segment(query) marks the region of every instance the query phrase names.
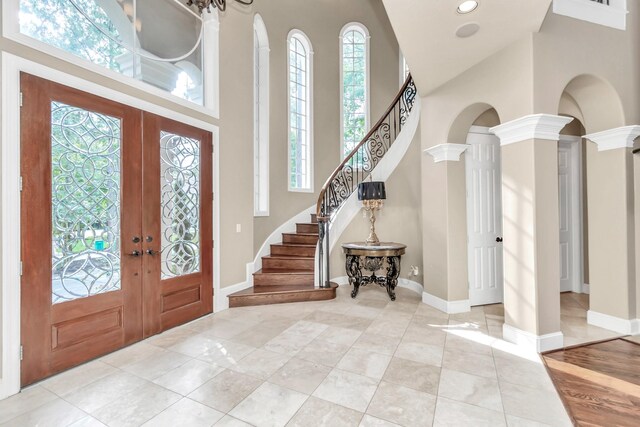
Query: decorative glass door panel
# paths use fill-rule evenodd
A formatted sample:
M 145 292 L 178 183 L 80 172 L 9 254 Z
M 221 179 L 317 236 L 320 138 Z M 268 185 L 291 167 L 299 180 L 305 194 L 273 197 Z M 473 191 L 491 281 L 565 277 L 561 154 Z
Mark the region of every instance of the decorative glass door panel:
M 52 278 L 52 300 L 54 304 L 121 289 L 120 256 L 120 214 L 121 146 L 122 128 L 121 119 L 53 101 L 51 105 L 51 134 Z
M 200 203 L 200 147 L 201 141 L 167 132 L 160 131 L 160 152 L 161 166 L 160 170 L 161 190 L 162 239 L 161 252 L 161 278 L 165 279 L 198 272 L 200 265 L 200 229 L 199 225 Z

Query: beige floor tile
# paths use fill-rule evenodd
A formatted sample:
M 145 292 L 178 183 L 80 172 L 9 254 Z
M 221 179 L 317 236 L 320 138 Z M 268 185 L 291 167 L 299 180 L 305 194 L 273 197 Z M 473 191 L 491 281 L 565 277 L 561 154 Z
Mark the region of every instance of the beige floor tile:
M 160 413 L 144 424 L 145 427 L 208 427 L 212 425 L 222 418 L 224 414 L 209 407 L 194 401 L 187 398 L 183 398 L 171 406 Z
M 305 336 L 310 336 L 314 338 L 317 337 L 329 327 L 325 324 L 320 323 L 301 320 L 295 323 L 284 332 L 290 333 L 297 334 Z
M 530 387 L 546 389 L 551 391 L 555 390 L 553 383 L 547 373 L 545 368 L 539 360 L 536 362 L 516 357 L 500 357 L 496 356 L 494 360 L 498 377 L 501 382 L 506 382 L 523 385 Z
M 319 338 L 314 340 L 296 354 L 298 358 L 332 367 L 336 366 L 350 348 L 346 345 L 329 342 Z
M 145 341 L 148 343 L 155 346 L 164 348 L 168 348 L 177 344 L 185 340 L 198 334 L 200 332 L 189 329 L 187 324 L 183 327 L 177 327 L 154 336 Z
M 234 408 L 230 411 L 230 415 L 236 418 L 257 426 L 273 427 L 284 426 L 294 415 L 300 408 L 309 396 L 271 383 L 265 382 Z
M 362 413 L 318 398 L 310 397 L 286 426 L 288 427 L 307 427 L 311 426 L 324 427 L 357 427 L 363 417 Z
M 330 342 L 347 346 L 353 345 L 363 333 L 363 332 L 357 330 L 339 327 L 329 326 L 323 333 L 318 336 L 319 339 Z
M 382 381 L 379 386 L 367 410 L 367 413 L 379 418 L 404 426 L 430 426 L 432 421 L 436 403 L 436 396 L 398 385 Z
M 357 304 L 362 306 L 379 309 L 384 309 L 387 305 L 389 302 L 389 300 L 381 300 L 375 299 L 363 298 L 357 300 Z
M 347 371 L 370 377 L 378 380 L 382 378 L 392 357 L 357 348 L 351 348 L 344 356 L 337 365 L 337 368 Z
M 126 394 L 134 391 L 144 386 L 148 381 L 129 373 L 118 371 L 94 382 L 70 394 L 65 396 L 65 400 L 73 404 L 86 412 L 91 413 Z
M 202 334 L 208 336 L 225 339 L 229 339 L 252 328 L 255 324 L 252 322 L 232 321 L 220 320 L 208 328 L 201 329 Z
M 378 317 L 365 329 L 367 333 L 375 334 L 385 336 L 392 338 L 402 337 L 408 326 L 408 322 L 401 320 L 396 321 Z
M 435 366 L 395 357 L 393 357 L 384 375 L 383 380 L 392 383 L 435 395 L 437 395 L 440 378 L 440 368 Z
M 488 378 L 497 378 L 497 376 L 493 356 L 482 355 L 474 353 L 466 353 L 456 350 L 445 349 L 443 357 L 442 367 L 445 368 L 480 376 Z
M 33 386 L 23 390 L 19 393 L 6 399 L 0 401 L 0 424 L 25 413 L 34 410 L 43 405 L 57 399 L 55 394 L 39 386 Z
M 281 368 L 290 358 L 289 356 L 261 349 L 257 349 L 240 360 L 236 365 L 229 367 L 229 369 L 255 377 L 265 381 L 268 378 Z
M 149 420 L 179 400 L 181 396 L 157 385 L 150 383 L 138 389 L 125 395 L 95 411 L 92 415 L 100 421 L 112 427 L 127 426 L 138 426 Z
M 353 347 L 368 351 L 391 356 L 393 355 L 400 341 L 400 337 L 388 337 L 380 335 L 364 332 L 353 345 Z
M 353 409 L 363 413 L 366 409 L 377 388 L 378 381 L 368 377 L 336 369 L 334 369 L 320 385 L 313 394 L 313 396 Z
M 69 425 L 69 427 L 105 427 L 106 425 L 98 420 L 91 416 L 85 416 L 85 417 Z
M 54 376 L 40 383 L 40 385 L 59 396 L 63 396 L 102 378 L 116 371 L 116 368 L 99 360 L 95 360 Z
M 442 369 L 440 377 L 440 383 L 438 391 L 438 395 L 450 399 L 475 405 L 496 411 L 503 412 L 502 402 L 497 379 L 488 378 L 477 376 L 462 372 L 446 369 Z
M 504 408 L 507 414 L 556 426 L 572 426 L 562 403 L 555 390 L 549 390 L 542 388 L 533 388 L 504 382 L 500 382 L 500 387 Z
M 290 360 L 274 374 L 269 378 L 269 382 L 306 394 L 311 394 L 326 377 L 331 370 L 331 368 L 321 364 L 311 362 L 294 357 Z
M 295 322 L 289 319 L 281 319 L 279 320 L 273 320 L 264 322 L 231 338 L 230 341 L 239 343 L 254 347 L 261 347 L 264 345 L 270 340 L 274 338 L 283 332 Z
M 180 366 L 192 359 L 188 356 L 178 353 L 166 350 L 163 351 L 163 352 L 134 363 L 125 365 L 120 368 L 124 371 L 131 373 L 148 380 L 152 380 L 159 377 Z
M 506 418 L 508 427 L 551 427 L 551 425 L 538 422 L 506 414 Z
M 427 344 L 424 344 L 416 342 L 402 340 L 393 356 L 431 365 L 441 367 L 444 347 Z
M 506 426 L 505 417 L 503 413 L 494 411 L 476 406 L 454 401 L 439 396 L 436 408 L 434 422 L 434 427 L 493 427 Z
M 444 329 L 438 326 L 438 323 L 432 322 L 426 323 L 424 318 L 419 319 L 421 320 L 411 322 L 404 333 L 403 340 L 418 342 L 425 344 L 444 346 L 447 335 Z M 432 320 L 438 320 L 437 318 Z
M 496 341 L 496 339 L 488 335 L 488 331 L 467 330 L 452 330 L 450 329 L 446 339 L 445 348 L 449 350 L 455 350 L 466 353 L 475 353 L 488 356 L 492 356 L 492 343 Z
M 215 427 L 253 427 L 252 425 L 244 422 L 228 415 L 225 415 L 221 420 L 214 424 Z
M 224 371 L 224 367 L 194 359 L 187 362 L 183 365 L 153 380 L 153 382 L 170 390 L 183 395 L 187 395 L 208 381 L 216 375 Z
M 368 414 L 365 414 L 359 426 L 360 427 L 396 427 L 399 425 L 382 419 L 374 417 Z
M 10 420 L 2 425 L 9 427 L 26 427 L 30 426 L 39 427 L 50 427 L 67 426 L 86 417 L 86 413 L 75 407 L 62 399 L 56 399 L 31 411 Z
M 143 341 L 104 356 L 100 360 L 102 361 L 116 367 L 121 367 L 128 364 L 132 364 L 157 354 L 160 354 L 165 351 L 164 349 L 151 345 L 145 341 Z
M 305 320 L 313 322 L 320 323 L 330 326 L 335 326 L 364 331 L 372 323 L 371 319 L 334 313 L 318 310 L 305 317 Z
M 445 320 L 449 320 L 449 315 L 426 304 L 420 304 L 416 310 L 415 314 L 419 316 L 424 316 L 434 318 L 439 318 Z
M 184 339 L 166 348 L 169 350 L 192 357 L 197 357 L 205 353 L 205 352 L 214 351 L 225 346 L 229 342 L 225 339 L 202 335 L 200 332 Z
M 291 332 L 285 331 L 267 342 L 263 347 L 263 349 L 274 352 L 284 354 L 290 356 L 294 356 L 307 345 L 314 340 L 314 336 L 307 336 Z
M 195 391 L 188 395 L 189 398 L 225 413 L 228 412 L 257 388 L 263 382 L 253 377 L 228 370 L 226 370 L 213 378 Z
M 210 363 L 225 367 L 235 366 L 241 359 L 255 350 L 255 348 L 250 346 L 230 341 L 223 340 L 218 342 L 217 344 L 198 356 L 197 359 Z

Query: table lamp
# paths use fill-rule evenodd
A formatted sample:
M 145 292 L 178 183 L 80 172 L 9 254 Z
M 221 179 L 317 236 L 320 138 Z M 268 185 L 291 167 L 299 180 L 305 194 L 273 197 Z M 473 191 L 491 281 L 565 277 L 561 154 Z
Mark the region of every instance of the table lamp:
M 363 202 L 364 209 L 369 212 L 370 218 L 370 233 L 366 241 L 367 244 L 372 245 L 379 245 L 380 242 L 375 232 L 375 211 L 381 209 L 383 205 L 383 201 L 386 197 L 385 182 L 378 182 L 372 181 L 370 182 L 363 182 L 358 185 L 358 199 Z

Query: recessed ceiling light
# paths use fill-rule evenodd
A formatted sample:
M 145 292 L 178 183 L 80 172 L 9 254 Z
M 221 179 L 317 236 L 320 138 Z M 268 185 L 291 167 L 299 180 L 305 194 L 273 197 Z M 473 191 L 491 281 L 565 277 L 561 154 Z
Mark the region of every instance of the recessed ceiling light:
M 474 0 L 466 0 L 461 3 L 457 8 L 457 12 L 461 14 L 466 14 L 471 12 L 475 10 L 478 6 L 478 1 Z

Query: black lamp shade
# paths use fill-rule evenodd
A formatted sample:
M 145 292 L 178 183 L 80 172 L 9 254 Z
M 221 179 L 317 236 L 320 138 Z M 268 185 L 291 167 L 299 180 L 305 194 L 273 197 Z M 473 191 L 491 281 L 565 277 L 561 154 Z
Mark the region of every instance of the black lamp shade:
M 362 201 L 363 200 L 382 200 L 386 198 L 385 182 L 363 182 L 358 185 L 358 199 Z

